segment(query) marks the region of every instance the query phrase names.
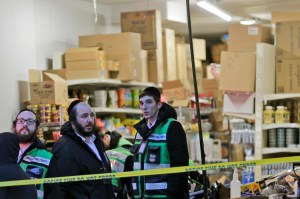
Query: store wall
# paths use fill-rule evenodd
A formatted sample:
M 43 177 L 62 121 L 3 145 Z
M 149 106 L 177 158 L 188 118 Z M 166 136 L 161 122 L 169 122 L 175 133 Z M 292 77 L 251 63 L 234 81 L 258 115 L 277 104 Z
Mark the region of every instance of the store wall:
M 0 100 L 0 132 L 11 130 L 11 122 L 19 108 L 29 99 L 28 88 L 28 69 L 39 69 L 43 70 L 51 67 L 51 60 L 54 52 L 64 52 L 67 48 L 78 46 L 78 36 L 88 34 L 97 34 L 117 32 L 118 28 L 111 26 L 110 17 L 110 8 L 98 5 L 98 22 L 95 24 L 95 17 L 93 7 L 93 0 L 81 0 L 0 0 L 0 58 L 0 91 L 1 95 Z

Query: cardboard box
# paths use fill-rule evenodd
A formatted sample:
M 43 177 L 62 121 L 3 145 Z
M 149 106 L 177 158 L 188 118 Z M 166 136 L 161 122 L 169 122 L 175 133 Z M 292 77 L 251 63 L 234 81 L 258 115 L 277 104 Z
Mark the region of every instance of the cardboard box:
M 295 21 L 291 22 L 288 22 L 276 23 L 276 42 L 275 40 L 276 47 L 288 52 L 294 55 L 299 56 L 300 56 L 300 46 L 299 44 L 300 40 L 299 36 L 300 32 L 300 21 Z
M 91 60 L 95 60 L 104 59 L 105 58 L 102 49 L 101 51 L 99 47 L 83 47 L 79 48 L 69 48 L 65 53 L 65 61 L 80 61 Z
M 300 56 L 295 55 L 292 53 L 288 51 L 282 49 L 278 47 L 276 47 L 275 54 L 276 52 L 275 56 L 276 60 L 289 59 L 300 59 Z
M 136 80 L 140 81 L 142 76 L 141 73 L 141 59 L 140 55 L 141 47 L 141 35 L 138 33 L 131 33 L 126 33 L 106 34 L 79 36 L 79 46 L 82 47 L 98 46 L 102 48 L 105 52 L 106 59 L 111 60 L 116 60 L 120 62 L 119 69 L 119 73 L 117 79 L 125 81 Z
M 142 48 L 143 49 L 147 50 L 154 49 L 162 49 L 162 26 L 161 15 L 159 10 L 146 10 L 148 11 L 144 11 L 122 12 L 121 15 L 121 31 L 124 32 L 132 32 L 139 33 L 141 34 Z
M 267 27 L 262 25 L 253 25 L 247 26 L 239 24 L 229 25 L 229 38 L 228 51 L 236 51 L 251 52 L 255 52 L 256 50 L 256 43 L 268 43 L 273 44 L 274 40 L 272 35 L 271 32 L 271 27 Z
M 211 55 L 213 63 L 215 63 L 219 64 L 221 61 L 221 52 L 223 51 L 227 51 L 228 47 L 228 45 L 226 44 L 219 43 L 221 44 L 216 44 L 211 46 Z
M 163 82 L 164 80 L 163 61 L 162 49 L 157 49 L 155 50 L 148 50 L 147 52 L 148 56 L 147 56 L 148 74 L 148 79 L 150 82 L 159 83 Z
M 148 82 L 149 77 L 148 72 L 148 51 L 146 50 L 141 50 L 141 62 L 142 74 L 141 81 L 146 82 Z
M 180 44 L 176 44 L 176 48 L 177 66 L 177 75 L 178 79 L 185 79 L 189 78 L 187 76 L 188 71 L 187 73 L 188 64 L 187 60 L 188 54 L 187 52 L 189 48 L 189 46 L 188 44 L 184 44 L 178 43 Z
M 255 53 L 247 52 L 229 52 L 223 51 L 221 54 L 221 72 L 219 89 L 226 91 L 232 91 L 253 92 L 255 89 L 255 79 L 256 61 L 256 57 Z
M 183 83 L 180 81 L 182 80 L 175 80 L 171 81 L 166 81 L 162 82 L 163 88 L 163 94 L 167 99 L 167 101 L 171 101 L 177 99 L 187 99 L 189 93 L 187 89 L 185 89 Z
M 69 80 L 84 79 L 90 79 L 99 78 L 103 78 L 103 76 L 107 76 L 108 71 L 104 71 L 99 69 L 89 70 L 72 70 L 70 71 L 66 69 L 62 69 L 58 70 L 49 70 L 43 71 L 43 76 L 44 80 L 49 78 L 44 74 L 46 73 L 50 73 L 55 74 L 59 76 L 65 80 Z M 105 72 L 106 74 L 103 73 Z
M 249 114 L 253 114 L 254 112 L 254 100 L 255 94 L 253 93 L 225 93 L 224 95 L 224 99 L 223 104 L 224 102 L 223 109 L 223 113 L 232 113 Z
M 169 81 L 176 80 L 177 78 L 176 56 L 175 37 L 175 31 L 171 29 L 167 29 L 166 27 L 163 32 L 163 57 L 164 65 L 163 63 L 164 69 L 164 81 Z
M 92 70 L 74 70 L 70 71 L 68 69 L 66 72 L 66 76 L 67 80 L 84 79 L 97 79 L 107 77 L 108 79 L 108 71 L 104 71 L 99 69 L 96 69 Z
M 31 104 L 51 104 L 64 105 L 68 104 L 68 90 L 67 83 L 64 79 L 57 75 L 56 74 L 46 73 L 45 74 L 49 79 L 50 80 L 39 81 L 35 81 L 41 79 L 41 71 L 37 70 L 31 70 L 29 71 L 30 83 L 30 90 Z
M 280 11 L 276 11 L 271 13 L 271 22 L 274 23 L 283 22 L 296 21 L 300 21 L 300 12 L 296 12 L 286 11 L 288 12 Z
M 84 61 L 76 61 L 66 62 L 66 68 L 68 71 L 77 70 L 90 70 L 101 69 L 105 70 L 106 68 L 105 60 L 86 60 Z
M 219 81 L 216 79 L 209 79 L 205 78 L 202 80 L 203 84 L 203 88 L 204 90 L 207 89 L 218 89 L 219 87 Z
M 276 62 L 276 93 L 299 93 L 300 91 L 300 69 L 299 71 L 300 65 L 300 59 L 284 59 Z
M 206 60 L 206 41 L 203 39 L 199 39 L 193 38 L 193 42 L 194 56 L 195 59 Z

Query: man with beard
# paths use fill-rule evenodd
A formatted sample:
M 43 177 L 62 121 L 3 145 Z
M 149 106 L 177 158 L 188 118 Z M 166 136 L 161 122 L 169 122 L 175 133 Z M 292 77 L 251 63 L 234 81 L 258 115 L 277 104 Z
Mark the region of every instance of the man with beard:
M 69 121 L 64 124 L 61 129 L 61 133 L 62 137 L 54 144 L 52 151 L 54 156 L 53 163 L 49 169 L 49 176 L 54 177 L 92 174 L 111 173 L 110 162 L 107 156 L 106 157 L 104 146 L 98 134 L 95 124 L 95 116 L 90 106 L 86 103 L 76 100 L 68 106 Z M 68 199 L 81 199 L 85 198 L 94 199 L 113 199 L 114 197 L 111 180 L 92 180 L 90 181 L 69 182 L 52 185 L 50 184 L 46 188 L 50 190 L 47 193 L 46 198 L 55 199 L 63 198 Z
M 22 109 L 18 114 L 16 118 L 13 122 L 13 126 L 12 129 L 15 134 L 19 137 L 20 143 L 20 147 L 18 159 L 18 163 L 25 172 L 32 178 L 45 178 L 46 176 L 52 155 L 45 147 L 43 143 L 37 138 L 37 134 L 39 131 L 39 127 L 40 123 L 34 112 L 28 109 Z M 44 198 L 44 185 L 43 184 L 39 185 L 36 185 L 37 191 L 38 199 Z

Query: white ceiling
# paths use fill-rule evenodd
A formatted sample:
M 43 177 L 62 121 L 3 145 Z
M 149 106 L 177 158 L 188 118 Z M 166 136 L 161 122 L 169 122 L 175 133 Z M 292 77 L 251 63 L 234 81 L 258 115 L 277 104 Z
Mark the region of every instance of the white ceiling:
M 179 2 L 183 4 L 182 9 L 186 10 L 186 4 L 189 3 L 190 12 L 192 28 L 193 35 L 212 36 L 220 35 L 226 33 L 228 29 L 228 25 L 231 23 L 238 23 L 241 18 L 259 18 L 265 23 L 271 24 L 271 11 L 300 11 L 300 0 L 215 0 L 214 3 L 228 12 L 233 16 L 233 21 L 227 22 L 221 19 L 216 16 L 211 14 L 197 6 L 196 3 L 197 0 L 152 0 L 95 0 L 99 4 L 107 4 L 111 6 L 130 6 L 135 3 L 139 3 L 141 6 L 141 10 L 150 9 L 156 6 L 160 3 L 171 2 Z M 163 26 L 174 29 L 177 34 L 188 35 L 188 28 L 187 23 L 182 23 L 166 21 L 163 21 Z

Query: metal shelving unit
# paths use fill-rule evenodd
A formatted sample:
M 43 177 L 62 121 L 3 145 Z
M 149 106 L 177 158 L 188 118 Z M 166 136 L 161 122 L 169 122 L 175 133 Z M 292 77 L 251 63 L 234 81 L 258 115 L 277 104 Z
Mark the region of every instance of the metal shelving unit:
M 300 153 L 300 148 L 272 148 L 266 147 L 266 130 L 280 128 L 300 128 L 300 124 L 293 123 L 273 124 L 263 124 L 263 108 L 265 104 L 269 101 L 286 99 L 295 98 L 299 98 L 300 94 L 297 93 L 293 94 L 275 94 L 275 46 L 269 44 L 259 43 L 258 42 L 256 50 L 256 80 L 255 103 L 255 159 L 258 160 L 262 159 L 265 157 L 278 157 L 278 154 L 283 153 L 281 154 L 287 153 L 291 154 Z M 262 166 L 255 166 L 255 180 L 259 180 L 263 177 L 262 174 Z
M 117 108 L 101 107 L 94 107 L 92 108 L 94 112 L 99 113 L 118 113 L 135 114 L 139 114 L 141 115 L 142 113 L 140 109 L 124 108 Z
M 133 81 L 125 82 L 120 80 L 114 79 L 101 79 L 98 78 L 94 79 L 85 79 L 71 80 L 67 80 L 67 83 L 69 87 L 80 87 L 84 86 L 85 87 L 89 86 L 98 87 L 145 87 L 154 86 L 160 88 L 162 88 L 162 86 L 163 85 L 150 82 L 143 82 Z

